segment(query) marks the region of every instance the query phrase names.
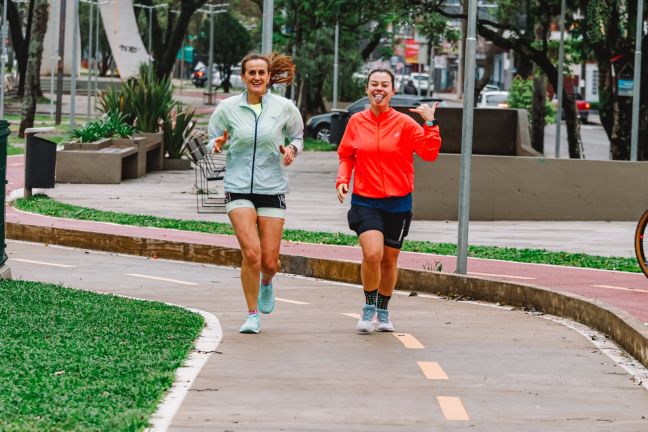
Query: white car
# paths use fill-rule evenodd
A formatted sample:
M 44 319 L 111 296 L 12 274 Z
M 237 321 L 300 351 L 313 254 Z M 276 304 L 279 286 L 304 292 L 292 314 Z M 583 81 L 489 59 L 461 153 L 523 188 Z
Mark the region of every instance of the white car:
M 505 91 L 482 91 L 479 96 L 476 107 L 481 108 L 509 108 L 508 102 L 509 92 Z
M 413 81 L 413 83 L 417 90 L 420 88 L 422 92 L 426 92 L 429 86 L 429 77 L 427 73 L 410 73 L 409 78 L 405 77 L 407 83 L 408 79 Z M 434 91 L 434 85 L 432 84 L 431 90 Z

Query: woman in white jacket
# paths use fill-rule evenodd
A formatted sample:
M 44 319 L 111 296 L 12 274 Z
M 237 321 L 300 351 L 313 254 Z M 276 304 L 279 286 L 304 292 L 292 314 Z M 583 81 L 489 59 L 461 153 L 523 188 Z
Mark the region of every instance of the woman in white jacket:
M 290 165 L 303 146 L 303 119 L 293 102 L 281 96 L 274 95 L 269 91 L 272 85 L 278 83 L 290 84 L 294 76 L 294 65 L 289 57 L 280 55 L 266 56 L 251 54 L 243 58 L 241 77 L 247 88 L 242 95 L 231 97 L 219 103 L 209 121 L 209 134 L 214 152 L 220 152 L 225 143 L 229 143 L 224 183 L 226 210 L 232 224 L 242 252 L 241 279 L 248 310 L 247 319 L 240 329 L 240 333 L 260 333 L 260 313 L 271 313 L 275 303 L 272 278 L 280 269 L 279 254 L 286 209 L 285 195 L 288 191 L 288 181 L 283 167 Z

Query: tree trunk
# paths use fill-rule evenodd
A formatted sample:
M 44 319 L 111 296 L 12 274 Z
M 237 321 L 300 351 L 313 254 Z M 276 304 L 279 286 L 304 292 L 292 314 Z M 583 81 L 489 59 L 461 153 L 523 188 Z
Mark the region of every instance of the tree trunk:
M 533 82 L 533 89 L 532 120 L 532 147 L 540 153 L 544 154 L 544 138 L 546 110 L 546 101 L 547 97 L 546 92 L 546 81 L 545 76 L 538 73 Z
M 20 129 L 17 136 L 24 138 L 26 129 L 34 126 L 34 116 L 36 113 L 36 103 L 38 100 L 39 89 L 38 84 L 38 77 L 40 73 L 41 59 L 43 56 L 43 42 L 47 28 L 47 18 L 49 14 L 49 6 L 47 0 L 34 0 L 34 20 L 33 29 L 29 43 L 29 55 L 27 61 L 27 73 L 25 80 L 27 90 L 23 99 L 22 112 L 22 119 L 20 122 Z
M 494 68 L 495 55 L 497 48 L 494 43 L 490 43 L 486 51 L 486 55 L 485 62 L 484 72 L 481 78 L 476 82 L 474 90 L 474 99 L 476 104 L 479 95 L 485 86 L 490 82 Z
M 16 50 L 16 58 L 18 62 L 19 81 L 18 90 L 18 96 L 24 96 L 25 84 L 26 83 L 27 67 L 29 52 L 30 40 L 32 36 L 32 31 L 35 9 L 35 2 L 29 2 L 28 16 L 24 39 L 23 39 L 19 50 Z M 18 20 L 19 24 L 18 31 L 22 31 L 22 24 L 19 18 Z M 20 14 L 17 12 L 18 18 Z M 12 9 L 9 7 L 8 11 Z

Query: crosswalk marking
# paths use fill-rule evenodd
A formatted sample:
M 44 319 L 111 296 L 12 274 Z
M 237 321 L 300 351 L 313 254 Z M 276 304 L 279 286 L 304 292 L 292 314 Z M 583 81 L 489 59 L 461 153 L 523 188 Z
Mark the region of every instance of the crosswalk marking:
M 179 280 L 161 277 L 147 275 L 137 274 L 133 274 L 135 273 L 131 274 L 126 274 L 126 276 L 129 276 L 149 279 L 162 281 L 175 283 L 183 285 L 187 285 L 194 286 L 199 285 L 196 283 Z
M 451 421 L 466 421 L 471 420 L 460 398 L 456 397 L 448 396 L 437 396 L 437 400 L 442 412 L 445 419 Z
M 392 333 L 406 348 L 411 349 L 424 349 L 423 344 L 411 334 L 407 333 Z
M 449 379 L 447 375 L 438 363 L 436 362 L 418 361 L 417 363 L 426 378 L 430 380 L 447 380 Z
M 309 303 L 301 301 L 287 299 L 283 298 L 275 297 L 275 300 L 281 302 L 299 305 L 308 305 Z
M 72 265 L 68 265 L 55 263 L 45 262 L 33 260 L 14 258 L 11 258 L 12 261 L 15 261 L 27 263 L 42 265 L 55 267 L 66 268 L 76 268 L 76 266 Z
M 625 287 L 614 286 L 606 285 L 593 285 L 594 287 L 599 288 L 617 290 L 629 291 L 634 292 L 644 293 L 648 293 L 648 290 L 638 289 L 629 288 Z

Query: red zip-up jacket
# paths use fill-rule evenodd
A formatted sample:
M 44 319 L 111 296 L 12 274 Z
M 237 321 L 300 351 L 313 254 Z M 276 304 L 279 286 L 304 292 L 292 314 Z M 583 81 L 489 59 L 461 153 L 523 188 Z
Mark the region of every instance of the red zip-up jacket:
M 336 188 L 341 184 L 349 184 L 352 173 L 355 167 L 354 186 L 354 193 L 361 196 L 371 198 L 398 197 L 407 195 L 413 191 L 414 183 L 413 152 L 428 162 L 436 160 L 441 146 L 441 139 L 438 126 L 420 126 L 414 119 L 391 108 L 377 117 L 368 109 L 353 115 L 350 119 L 338 149 L 339 165 Z

